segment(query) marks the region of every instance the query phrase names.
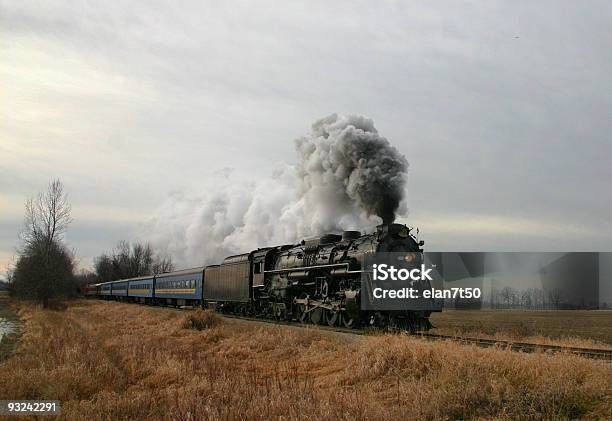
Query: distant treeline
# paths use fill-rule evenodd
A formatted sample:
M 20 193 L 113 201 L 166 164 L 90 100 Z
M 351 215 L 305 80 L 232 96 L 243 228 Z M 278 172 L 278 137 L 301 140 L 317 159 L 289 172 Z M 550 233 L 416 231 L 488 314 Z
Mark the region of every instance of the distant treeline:
M 101 254 L 93 260 L 98 282 L 104 282 L 141 276 L 167 272 L 174 270 L 174 266 L 171 256 L 156 254 L 149 244 L 136 243 L 131 246 L 127 241 L 121 241 L 113 252 Z
M 539 288 L 517 289 L 510 287 L 506 287 L 499 289 L 495 288 L 491 290 L 488 300 L 467 299 L 445 300 L 444 306 L 447 308 L 476 308 L 509 309 L 548 310 L 581 309 L 589 309 L 608 308 L 607 303 L 600 304 L 595 302 L 584 302 L 576 303 L 570 300 L 571 297 L 566 297 L 562 289 L 554 288 L 547 290 Z

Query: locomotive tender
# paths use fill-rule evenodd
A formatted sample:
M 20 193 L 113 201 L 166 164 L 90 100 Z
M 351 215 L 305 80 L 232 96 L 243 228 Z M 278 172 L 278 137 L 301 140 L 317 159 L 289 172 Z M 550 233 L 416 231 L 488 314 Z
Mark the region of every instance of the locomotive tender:
M 124 301 L 179 306 L 200 306 L 227 313 L 333 326 L 342 325 L 352 328 L 361 325 L 389 326 L 412 330 L 429 328 L 429 310 L 407 308 L 401 311 L 366 311 L 361 308 L 361 286 L 365 255 L 370 253 L 389 252 L 405 252 L 417 267 L 422 261 L 422 241 L 418 242 L 407 226 L 395 223 L 379 225 L 375 233 L 363 235 L 358 231 L 346 231 L 341 234 L 328 234 L 295 244 L 255 249 L 248 253 L 227 257 L 222 264 L 92 285 L 85 289 L 87 295 Z

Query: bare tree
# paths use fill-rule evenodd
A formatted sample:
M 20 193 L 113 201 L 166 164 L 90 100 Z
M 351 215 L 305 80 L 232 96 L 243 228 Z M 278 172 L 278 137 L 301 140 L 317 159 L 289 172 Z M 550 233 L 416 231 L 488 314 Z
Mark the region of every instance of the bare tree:
M 36 199 L 31 198 L 26 201 L 25 208 L 25 221 L 21 236 L 24 246 L 32 245 L 41 243 L 48 246 L 57 239 L 61 239 L 72 219 L 70 215 L 71 209 L 63 185 L 59 179 L 50 182 L 47 189 L 44 193 L 40 193 Z
M 130 271 L 131 276 L 139 276 L 149 274 L 153 260 L 153 252 L 149 244 L 145 244 L 135 243 L 132 248 L 132 252 L 130 262 L 131 266 Z
M 8 264 L 5 271 L 5 279 L 6 283 L 10 285 L 13 281 L 14 280 L 15 262 L 15 256 L 12 256 L 11 260 Z
M 510 306 L 513 300 L 514 295 L 514 291 L 512 288 L 508 287 L 504 287 L 501 291 L 501 296 L 506 306 L 505 308 L 510 308 Z
M 558 288 L 554 288 L 548 291 L 549 302 L 553 305 L 555 309 L 559 309 L 562 298 L 562 291 Z
M 104 253 L 94 259 L 94 265 L 95 271 L 98 277 L 98 282 L 106 282 L 114 280 L 114 276 L 113 257 L 108 255 Z
M 530 292 L 529 290 L 522 290 L 521 293 L 521 304 L 523 308 L 531 308 L 532 304 Z
M 120 241 L 117 246 L 114 252 L 107 254 L 105 253 L 94 259 L 95 270 L 99 281 L 102 282 L 167 272 L 174 270 L 174 265 L 170 256 L 166 255 L 157 255 L 149 244 L 136 243 L 132 245 L 126 241 Z
M 515 289 L 511 289 L 511 307 L 514 308 L 519 307 L 520 305 L 520 295 L 519 291 Z
M 68 295 L 74 292 L 74 278 L 73 274 L 74 258 L 62 242 L 62 237 L 72 220 L 70 215 L 71 209 L 62 182 L 56 179 L 50 182 L 46 191 L 27 201 L 25 207 L 24 227 L 20 235 L 22 242 L 14 274 L 14 290 L 21 298 L 34 298 L 41 301 L 46 308 L 50 299 L 57 295 Z
M 491 308 L 499 308 L 500 304 L 500 292 L 497 288 L 492 288 L 490 294 L 490 300 Z
M 172 259 L 168 254 L 163 256 L 156 256 L 152 268 L 152 272 L 156 274 L 170 272 L 174 270 L 175 266 Z
M 5 290 L 10 290 L 11 289 L 14 277 L 14 266 L 10 263 L 9 263 L 6 268 L 5 273 L 5 278 L 4 280 L 0 279 L 0 291 Z
M 82 294 L 83 293 L 86 285 L 96 283 L 97 275 L 93 271 L 86 269 L 80 269 L 75 276 L 75 280 Z
M 531 290 L 532 300 L 534 304 L 535 308 L 544 309 L 545 307 L 545 299 L 544 294 L 542 290 L 538 288 L 532 288 Z
M 117 246 L 117 251 L 113 257 L 113 265 L 114 273 L 119 277 L 115 279 L 126 278 L 132 276 L 130 271 L 131 267 L 130 244 L 126 241 L 120 241 Z

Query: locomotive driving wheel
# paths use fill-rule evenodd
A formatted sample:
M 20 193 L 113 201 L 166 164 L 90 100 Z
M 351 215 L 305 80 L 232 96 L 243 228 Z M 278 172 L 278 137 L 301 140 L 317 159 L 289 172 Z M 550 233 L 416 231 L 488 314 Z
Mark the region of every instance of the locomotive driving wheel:
M 339 321 L 340 317 L 340 313 L 337 311 L 326 309 L 325 312 L 325 321 L 327 325 L 333 327 L 337 325 Z
M 321 307 L 316 307 L 309 311 L 310 317 L 310 322 L 315 325 L 321 324 L 323 323 L 324 315 L 324 309 Z
M 301 323 L 307 323 L 308 319 L 309 319 L 309 315 L 307 311 L 308 309 L 307 305 L 299 303 L 294 305 L 295 311 L 295 319 Z M 305 293 L 303 293 L 297 298 L 301 299 L 305 299 L 309 296 Z
M 284 307 L 284 304 L 276 302 L 277 303 L 274 303 L 273 311 L 274 317 L 275 319 L 281 321 L 281 320 L 285 320 L 286 316 L 286 311 Z
M 342 323 L 346 328 L 351 328 L 349 329 L 355 328 L 357 327 L 358 321 L 354 318 L 350 316 L 345 312 L 344 311 L 341 315 L 341 319 Z

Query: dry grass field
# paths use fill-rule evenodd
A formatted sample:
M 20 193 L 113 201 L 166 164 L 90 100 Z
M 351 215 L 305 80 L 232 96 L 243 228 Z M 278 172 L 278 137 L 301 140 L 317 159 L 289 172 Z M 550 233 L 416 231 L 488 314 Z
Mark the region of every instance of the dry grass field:
M 196 314 L 128 304 L 81 300 L 71 304 L 63 311 L 49 311 L 22 305 L 19 312 L 25 323 L 25 331 L 17 352 L 0 366 L 0 399 L 58 399 L 62 401 L 62 417 L 68 419 L 169 419 L 188 420 L 211 419 L 358 419 L 367 420 L 390 419 L 606 419 L 612 412 L 612 368 L 602 363 L 570 355 L 523 354 L 495 349 L 480 349 L 450 342 L 434 343 L 399 335 L 372 335 L 360 336 L 219 318 L 208 313 Z
M 612 310 L 590 311 L 533 311 L 511 310 L 445 310 L 441 313 L 434 313 L 430 319 L 436 328 L 431 332 L 442 334 L 512 340 L 518 340 L 528 342 L 583 347 L 592 347 L 612 349 Z

